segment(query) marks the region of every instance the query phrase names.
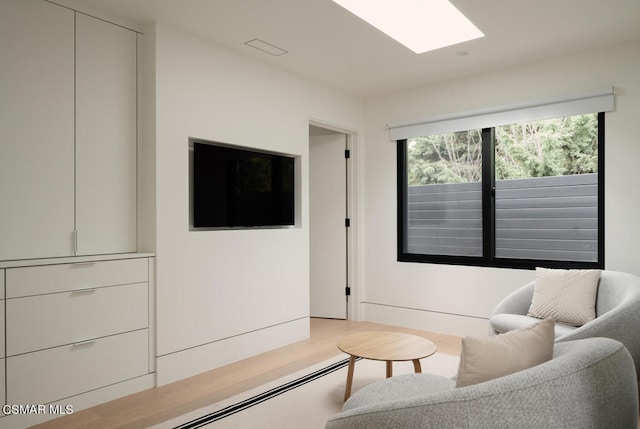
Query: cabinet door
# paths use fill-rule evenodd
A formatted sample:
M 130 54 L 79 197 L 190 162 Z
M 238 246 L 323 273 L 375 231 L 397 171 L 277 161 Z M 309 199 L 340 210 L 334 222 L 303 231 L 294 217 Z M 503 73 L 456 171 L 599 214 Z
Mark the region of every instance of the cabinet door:
M 135 32 L 82 14 L 77 14 L 76 23 L 76 206 L 77 255 L 136 252 L 136 180 L 137 150 L 136 104 L 137 96 L 137 37 Z
M 74 12 L 41 0 L 1 0 L 0 6 L 0 260 L 68 256 L 73 254 L 72 240 L 74 225 Z

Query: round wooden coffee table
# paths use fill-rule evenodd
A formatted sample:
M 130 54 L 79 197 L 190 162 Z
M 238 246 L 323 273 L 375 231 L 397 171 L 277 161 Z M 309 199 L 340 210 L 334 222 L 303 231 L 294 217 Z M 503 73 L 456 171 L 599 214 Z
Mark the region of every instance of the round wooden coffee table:
M 386 378 L 392 377 L 392 361 L 413 361 L 415 373 L 421 373 L 420 359 L 436 353 L 436 345 L 428 339 L 415 335 L 396 332 L 374 331 L 355 334 L 345 337 L 338 342 L 338 348 L 345 353 L 350 355 L 344 400 L 349 398 L 351 392 L 355 362 L 358 357 L 371 360 L 386 361 Z

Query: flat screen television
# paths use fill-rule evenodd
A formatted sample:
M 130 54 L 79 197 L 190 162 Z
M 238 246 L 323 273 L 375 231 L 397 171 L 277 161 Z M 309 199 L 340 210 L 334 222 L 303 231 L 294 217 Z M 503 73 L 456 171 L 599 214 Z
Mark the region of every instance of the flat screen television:
M 247 228 L 294 226 L 295 222 L 295 157 L 217 143 L 191 140 L 192 151 L 192 229 Z

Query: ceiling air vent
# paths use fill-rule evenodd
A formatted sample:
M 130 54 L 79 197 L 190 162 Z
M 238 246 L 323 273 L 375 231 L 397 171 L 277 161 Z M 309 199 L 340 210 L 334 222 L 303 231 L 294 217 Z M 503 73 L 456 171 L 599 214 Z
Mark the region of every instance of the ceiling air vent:
M 255 38 L 244 43 L 247 45 L 254 48 L 267 53 L 274 56 L 279 56 L 289 53 L 287 51 L 267 42 L 260 39 Z

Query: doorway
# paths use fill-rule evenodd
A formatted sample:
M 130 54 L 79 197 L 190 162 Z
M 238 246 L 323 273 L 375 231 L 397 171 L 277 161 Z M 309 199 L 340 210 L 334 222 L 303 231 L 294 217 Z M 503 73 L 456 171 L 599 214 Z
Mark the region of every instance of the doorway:
M 320 318 L 349 319 L 349 301 L 351 289 L 349 270 L 350 251 L 349 238 L 350 219 L 349 214 L 349 142 L 350 136 L 342 132 L 314 125 L 309 125 L 309 160 L 310 254 L 310 316 Z

